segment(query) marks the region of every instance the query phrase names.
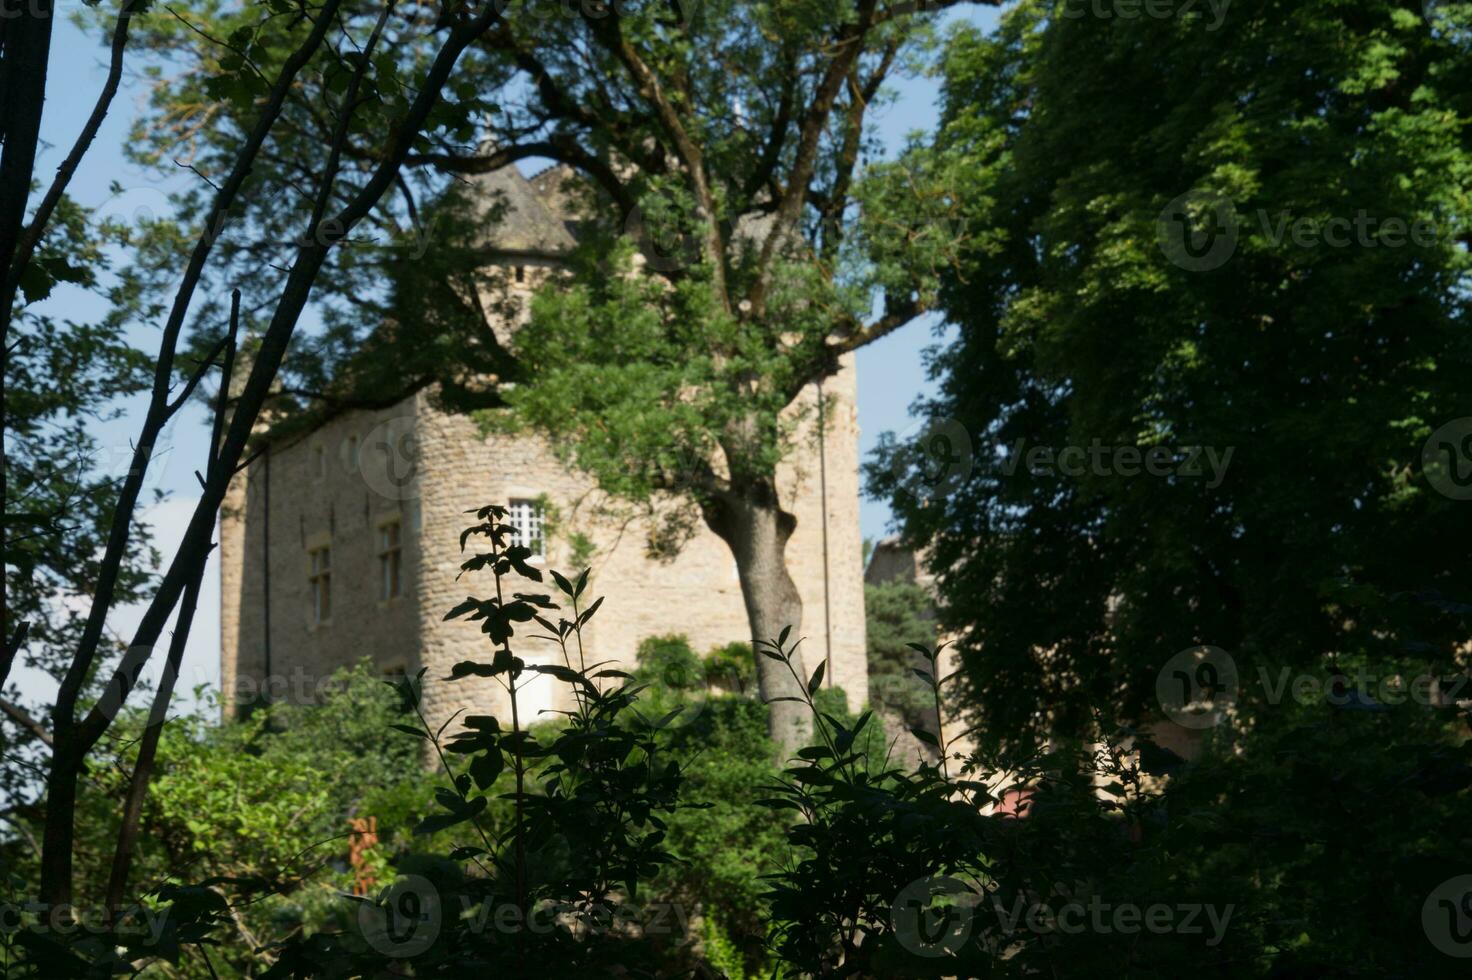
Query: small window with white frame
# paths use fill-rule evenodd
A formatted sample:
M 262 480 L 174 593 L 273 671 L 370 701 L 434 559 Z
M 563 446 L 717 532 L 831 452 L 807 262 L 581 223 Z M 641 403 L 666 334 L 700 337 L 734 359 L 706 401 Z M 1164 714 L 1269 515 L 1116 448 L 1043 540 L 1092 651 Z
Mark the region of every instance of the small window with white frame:
M 514 499 L 509 502 L 508 511 L 508 522 L 515 530 L 510 542 L 511 545 L 525 547 L 530 550 L 532 558 L 541 559 L 545 554 L 544 530 L 545 526 L 545 509 L 538 501 L 529 499 Z
M 396 520 L 379 525 L 377 546 L 379 569 L 379 599 L 385 601 L 402 595 L 402 573 L 401 522 Z
M 322 546 L 309 551 L 309 579 L 311 591 L 312 617 L 314 624 L 322 624 L 330 621 L 331 613 L 331 546 Z

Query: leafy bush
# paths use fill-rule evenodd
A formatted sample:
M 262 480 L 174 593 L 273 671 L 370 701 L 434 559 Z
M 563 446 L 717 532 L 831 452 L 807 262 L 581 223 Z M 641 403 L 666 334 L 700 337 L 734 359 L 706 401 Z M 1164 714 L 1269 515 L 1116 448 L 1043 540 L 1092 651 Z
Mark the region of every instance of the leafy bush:
M 409 969 L 417 976 L 460 974 L 469 969 L 514 975 L 652 974 L 659 961 L 659 944 L 637 904 L 642 886 L 672 859 L 665 843 L 671 816 L 681 809 L 682 766 L 668 751 L 670 715 L 652 722 L 632 709 L 642 685 L 623 671 L 572 666 L 574 650 L 581 665 L 582 630 L 603 602 L 582 603 L 587 571 L 575 583 L 552 571 L 571 618 L 549 619 L 560 607 L 549 595 L 517 592 L 507 599 L 504 585 L 513 573 L 540 583 L 541 572 L 526 563 L 530 549 L 507 544 L 515 532 L 499 506 L 482 507 L 461 541 L 484 536 L 488 547 L 462 563 L 462 572 L 491 571 L 494 595 L 468 598 L 446 615 L 479 623 L 493 652 L 489 662 L 464 661 L 453 666 L 450 678 L 489 677 L 506 688 L 512 709 L 508 727 L 490 715 L 469 715 L 448 739 L 426 721 L 421 709 L 423 671 L 398 683 L 399 694 L 419 725 L 395 726 L 435 753 L 448 781 L 435 792 L 438 808 L 419 823 L 417 834 L 459 830 L 463 841 L 446 853 L 405 854 L 394 865 L 404 876 L 374 898 L 358 900 L 357 928 L 312 937 L 289 947 L 269 976 L 372 975 Z M 577 705 L 564 726 L 528 731 L 519 721 L 517 684 L 530 673 L 546 674 L 572 687 Z M 525 623 L 534 623 L 562 651 L 564 664 L 528 664 L 514 654 L 511 642 Z M 651 647 L 662 662 L 682 663 L 689 650 L 678 643 L 660 642 Z M 510 800 L 510 820 L 490 820 L 492 799 Z
M 705 687 L 705 670 L 686 637 L 679 634 L 667 634 L 647 638 L 640 643 L 636 654 L 638 664 L 635 675 L 641 681 L 676 691 L 692 690 Z
M 818 738 L 783 766 L 765 732 L 768 704 L 688 682 L 695 655 L 677 635 L 647 641 L 637 673 L 572 665 L 582 630 L 602 602 L 583 603 L 587 573 L 574 582 L 551 572 L 563 598 L 504 590 L 511 572 L 536 577 L 493 506 L 470 531 L 492 542 L 462 566 L 495 574 L 495 596 L 468 599 L 449 614 L 479 623 L 494 649 L 490 660 L 457 663 L 451 678 L 490 677 L 505 686 L 513 706 L 509 728 L 489 715 L 470 715 L 448 739 L 422 715 L 422 674 L 396 682 L 399 712 L 363 666 L 347 674 L 343 691 L 316 709 L 276 706 L 234 727 L 171 727 L 151 809 L 145 866 L 167 878 L 150 886 L 162 933 L 151 946 L 120 937 L 55 938 L 22 933 L 1 954 L 20 976 L 94 976 L 164 954 L 169 975 L 296 977 L 511 975 L 914 977 L 1454 976 L 1422 916 L 1429 896 L 1458 874 L 1472 816 L 1472 754 L 1461 706 L 1389 705 L 1363 699 L 1295 703 L 1242 720 L 1225 716 L 1190 761 L 1099 715 L 1088 739 L 996 748 L 962 761 L 942 743 L 939 759 L 910 771 L 891 763 L 883 730 L 873 713 L 847 714 L 843 692 L 823 686 L 824 668 L 796 679 L 786 632 L 758 651 L 793 672 Z M 339 828 L 349 802 L 383 816 L 384 842 L 371 857 L 389 883 L 375 896 L 343 900 L 347 868 L 304 856 L 324 844 L 316 835 Z M 525 729 L 515 709 L 518 680 L 538 672 L 571 686 L 577 706 L 563 722 Z M 511 645 L 530 622 L 565 653 L 563 665 L 526 664 Z M 939 703 L 938 652 L 921 646 L 918 678 Z M 375 722 L 410 736 L 385 744 L 366 727 Z M 341 782 L 327 788 L 317 767 L 341 762 Z M 443 772 L 414 777 L 427 751 Z M 383 749 L 354 770 L 363 743 Z
M 932 597 L 924 588 L 912 582 L 892 581 L 865 585 L 866 630 L 870 696 L 875 705 L 889 709 L 909 727 L 934 727 L 934 707 L 929 688 L 912 673 L 919 661 L 911 644 L 930 644 L 936 640 L 936 624 L 932 611 Z
M 197 707 L 170 720 L 161 735 L 153 783 L 145 802 L 132 879 L 148 903 L 191 883 L 208 882 L 215 901 L 235 907 L 228 924 L 234 939 L 217 947 L 208 966 L 198 954 L 183 959 L 172 972 L 185 977 L 246 976 L 260 963 L 263 945 L 282 935 L 325 928 L 335 919 L 338 892 L 352 887 L 353 875 L 347 863 L 350 816 L 374 815 L 380 842 L 366 853 L 370 867 L 385 863 L 389 854 L 408 845 L 413 814 L 431 804 L 433 785 L 415 746 L 383 739 L 384 730 L 402 717 L 396 698 L 365 661 L 332 674 L 320 705 L 271 704 L 240 720 L 220 724 L 218 700 L 198 692 Z M 117 763 L 91 773 L 79 806 L 78 876 L 79 902 L 95 902 L 103 893 L 117 832 L 116 801 L 124 794 L 145 717 L 139 710 L 119 718 Z M 35 880 L 34 851 L 7 846 L 5 865 L 21 878 Z
M 753 690 L 756 682 L 753 648 L 750 643 L 737 641 L 712 648 L 704 657 L 707 683 L 749 693 Z
M 860 748 L 868 718 L 852 723 L 828 716 L 812 696 L 816 678 L 807 685 L 822 744 L 802 750 L 767 805 L 799 814 L 786 832 L 793 857 L 770 881 L 771 938 L 781 961 L 804 975 L 829 976 L 1452 976 L 1459 964 L 1436 946 L 1423 912 L 1436 890 L 1466 870 L 1458 855 L 1472 817 L 1472 742 L 1447 724 L 1465 709 L 1324 702 L 1294 705 L 1239 729 L 1229 721 L 1210 733 L 1194 762 L 1155 744 L 1149 733 L 1099 722 L 1093 739 L 973 757 L 954 769 L 949 759 L 909 772 L 878 766 Z M 785 659 L 790 651 L 775 643 L 768 655 Z

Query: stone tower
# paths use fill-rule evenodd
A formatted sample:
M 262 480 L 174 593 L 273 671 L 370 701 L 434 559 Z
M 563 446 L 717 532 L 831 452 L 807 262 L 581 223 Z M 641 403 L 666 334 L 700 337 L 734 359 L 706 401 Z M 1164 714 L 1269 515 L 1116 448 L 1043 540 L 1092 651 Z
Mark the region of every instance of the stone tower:
M 654 558 L 647 550 L 648 526 L 590 505 L 601 496 L 589 478 L 564 466 L 538 436 L 484 435 L 471 418 L 437 408 L 433 389 L 423 389 L 384 409 L 345 411 L 326 417 L 314 430 L 272 443 L 233 483 L 221 515 L 221 664 L 227 711 L 264 693 L 274 700 L 305 700 L 334 669 L 368 657 L 384 674 L 426 669 L 424 702 L 434 724 L 461 708 L 502 716 L 506 695 L 493 680 L 444 680 L 458 660 L 489 660 L 492 650 L 475 625 L 442 617 L 468 595 L 487 595 L 489 576 L 459 579 L 459 532 L 474 519 L 464 511 L 493 502 L 511 508 L 511 521 L 546 566 L 574 575 L 573 559 L 590 556 L 590 594 L 607 596 L 587 632 L 587 660 L 632 666 L 639 641 L 656 634 L 684 633 L 697 651 L 750 637 L 733 557 L 725 543 L 701 525 L 674 557 Z M 812 422 L 779 475 L 787 506 L 798 520 L 786 554 L 802 597 L 808 669 L 827 658 L 827 682 L 844 690 L 853 709 L 867 701 L 855 374 L 850 354 L 839 372 L 801 397 L 826 401 L 821 441 Z M 482 180 L 504 202 L 496 232 L 498 258 L 515 268 L 507 280 L 528 291 L 555 263 L 555 253 L 572 243 L 568 224 L 555 213 L 562 174 L 552 170 L 528 181 L 513 166 Z M 563 685 L 539 676 L 518 695 L 525 713 L 565 707 Z M 513 643 L 516 654 L 531 662 L 554 662 L 551 644 Z

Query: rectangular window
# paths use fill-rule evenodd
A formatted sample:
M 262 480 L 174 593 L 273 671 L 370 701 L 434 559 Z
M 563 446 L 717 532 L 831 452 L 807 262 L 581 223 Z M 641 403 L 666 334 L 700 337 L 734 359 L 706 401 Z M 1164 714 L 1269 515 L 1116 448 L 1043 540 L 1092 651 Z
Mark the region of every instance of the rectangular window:
M 379 599 L 385 600 L 401 595 L 401 544 L 400 523 L 395 521 L 380 526 L 378 530 L 378 553 L 380 577 Z
M 326 477 L 327 471 L 325 448 L 321 446 L 314 447 L 314 474 L 317 479 L 322 479 Z
M 314 622 L 319 624 L 329 621 L 331 614 L 331 548 L 325 546 L 310 551 L 310 570 L 309 579 L 311 587 L 313 618 Z
M 508 509 L 508 523 L 516 529 L 510 543 L 528 548 L 533 557 L 539 558 L 544 555 L 544 528 L 545 514 L 543 508 L 534 500 L 519 499 L 510 501 Z

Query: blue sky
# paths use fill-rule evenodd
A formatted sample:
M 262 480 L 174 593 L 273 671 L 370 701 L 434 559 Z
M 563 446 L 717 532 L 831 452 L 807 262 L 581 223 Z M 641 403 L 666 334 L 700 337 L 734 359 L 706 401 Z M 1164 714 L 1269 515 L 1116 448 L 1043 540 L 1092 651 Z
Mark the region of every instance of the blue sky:
M 147 102 L 146 78 L 127 76 L 95 144 L 72 181 L 69 191 L 82 204 L 124 217 L 146 212 L 166 213 L 167 190 L 190 178 L 181 171 L 169 175 L 133 166 L 122 155 L 130 124 Z M 910 423 L 909 406 L 929 389 L 921 351 L 934 341 L 935 319 L 915 323 L 861 350 L 857 355 L 861 450 L 866 456 L 884 430 L 903 431 Z M 106 52 L 98 36 L 85 35 L 64 16 L 57 24 L 50 64 L 49 97 L 43 119 L 42 137 L 49 145 L 38 160 L 37 173 L 44 184 L 77 135 L 104 81 Z M 208 435 L 202 410 L 193 404 L 180 415 L 162 443 L 167 448 L 150 473 L 150 480 L 167 498 L 147 514 L 161 552 L 169 556 L 198 495 L 193 473 L 203 458 Z M 213 561 L 188 647 L 180 688 L 218 681 L 218 572 Z M 899 99 L 876 116 L 878 128 L 889 147 L 897 146 L 908 132 L 930 127 L 936 119 L 936 85 L 931 79 L 903 80 L 895 86 Z M 121 405 L 122 415 L 97 427 L 104 462 L 125 468 L 142 398 Z M 60 289 L 46 302 L 48 311 L 57 317 L 82 322 L 98 318 L 104 310 L 101 301 L 76 290 Z M 890 514 L 885 502 L 864 499 L 860 512 L 863 535 L 877 539 L 885 534 Z M 109 623 L 119 634 L 130 635 L 140 610 L 120 609 Z M 138 328 L 131 340 L 144 351 L 156 350 L 158 332 L 151 326 Z M 987 8 L 968 15 L 985 25 L 995 23 L 995 11 Z M 57 9 L 67 16 L 82 8 L 78 0 L 58 0 Z M 28 693 L 36 692 L 38 679 L 34 675 L 18 678 Z

